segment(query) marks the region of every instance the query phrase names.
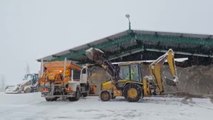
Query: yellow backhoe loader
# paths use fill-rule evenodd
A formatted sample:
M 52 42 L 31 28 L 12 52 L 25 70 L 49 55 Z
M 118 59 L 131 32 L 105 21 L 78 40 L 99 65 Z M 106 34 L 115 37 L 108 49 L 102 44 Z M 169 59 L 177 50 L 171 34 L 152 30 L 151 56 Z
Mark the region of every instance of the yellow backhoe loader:
M 142 65 L 141 67 L 142 62 L 138 61 L 134 62 L 122 62 L 118 64 L 112 64 L 104 58 L 104 52 L 99 49 L 95 48 L 91 48 L 87 50 L 86 51 L 86 56 L 100 66 L 106 70 L 111 76 L 111 80 L 102 83 L 101 86 L 100 99 L 103 101 L 108 101 L 117 97 L 118 96 L 124 96 L 127 101 L 131 102 L 135 102 L 139 101 L 142 97 L 146 96 L 157 95 L 163 94 L 164 90 L 164 87 L 162 75 L 162 67 L 165 61 L 169 62 L 168 63 L 170 72 L 172 76 L 172 80 L 167 78 L 165 80 L 168 85 L 175 86 L 178 80 L 175 63 L 174 58 L 174 53 L 172 49 L 169 49 L 165 54 L 161 56 L 157 59 L 152 62 L 149 66 L 150 75 L 148 76 L 142 77 Z

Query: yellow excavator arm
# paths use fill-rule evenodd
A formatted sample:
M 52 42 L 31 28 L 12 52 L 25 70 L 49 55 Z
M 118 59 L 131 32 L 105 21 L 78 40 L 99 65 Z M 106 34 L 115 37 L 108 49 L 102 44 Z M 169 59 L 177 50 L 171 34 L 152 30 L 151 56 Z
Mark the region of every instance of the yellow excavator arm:
M 169 49 L 165 54 L 161 56 L 157 59 L 151 63 L 149 67 L 151 75 L 154 77 L 154 80 L 157 87 L 157 92 L 161 93 L 164 92 L 163 80 L 162 75 L 162 68 L 165 61 L 169 62 L 168 63 L 170 72 L 173 78 L 172 80 L 166 79 L 165 80 L 168 85 L 170 85 L 175 86 L 178 80 L 176 68 L 175 63 L 174 57 L 174 53 L 172 49 Z

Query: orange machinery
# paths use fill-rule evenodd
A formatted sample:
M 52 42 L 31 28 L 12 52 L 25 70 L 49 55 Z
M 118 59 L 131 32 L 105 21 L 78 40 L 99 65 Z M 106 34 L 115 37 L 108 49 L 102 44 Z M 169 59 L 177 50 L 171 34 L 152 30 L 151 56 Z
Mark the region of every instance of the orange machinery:
M 89 89 L 89 86 L 87 81 L 79 79 L 81 78 L 81 67 L 76 64 L 71 62 L 72 61 L 52 61 L 54 62 L 49 62 L 45 63 L 41 66 L 43 66 L 42 74 L 39 80 L 39 84 L 41 93 L 44 98 L 45 96 L 46 101 L 53 101 L 59 99 L 57 98 L 68 99 L 71 101 L 76 100 L 78 100 L 82 94 L 84 96 L 86 97 L 88 93 Z

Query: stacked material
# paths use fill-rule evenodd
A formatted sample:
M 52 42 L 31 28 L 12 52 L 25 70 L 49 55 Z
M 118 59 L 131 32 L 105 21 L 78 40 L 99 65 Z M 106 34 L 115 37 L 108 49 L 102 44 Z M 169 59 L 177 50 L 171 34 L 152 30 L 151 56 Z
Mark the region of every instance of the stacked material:
M 178 91 L 187 93 L 195 95 L 213 95 L 213 65 L 209 65 L 207 66 L 193 66 L 185 68 L 177 68 L 179 80 L 179 82 L 177 86 L 179 90 L 173 89 L 170 87 L 166 86 L 166 91 Z M 165 74 L 167 74 L 166 72 Z
M 96 87 L 95 95 L 99 95 L 100 91 L 101 87 L 100 89 L 101 85 L 101 83 L 102 83 L 106 81 L 110 80 L 110 77 L 105 70 L 99 67 L 94 67 L 94 71 L 93 69 L 91 76 L 89 78 L 89 84 L 91 85 L 95 85 Z

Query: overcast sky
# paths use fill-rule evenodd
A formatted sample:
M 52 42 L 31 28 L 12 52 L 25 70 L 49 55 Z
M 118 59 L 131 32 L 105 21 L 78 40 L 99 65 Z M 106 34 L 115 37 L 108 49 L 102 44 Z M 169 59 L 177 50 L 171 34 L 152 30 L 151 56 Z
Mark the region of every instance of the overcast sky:
M 7 81 L 7 84 L 13 84 L 21 81 L 26 71 L 27 64 L 29 64 L 31 72 L 38 72 L 41 64 L 37 62 L 36 59 L 50 55 L 73 47 L 115 34 L 128 29 L 128 22 L 124 15 L 129 12 L 133 30 L 134 29 L 145 30 L 191 33 L 206 34 L 213 34 L 213 4 L 212 0 L 74 0 L 0 0 L 0 76 L 4 76 Z

